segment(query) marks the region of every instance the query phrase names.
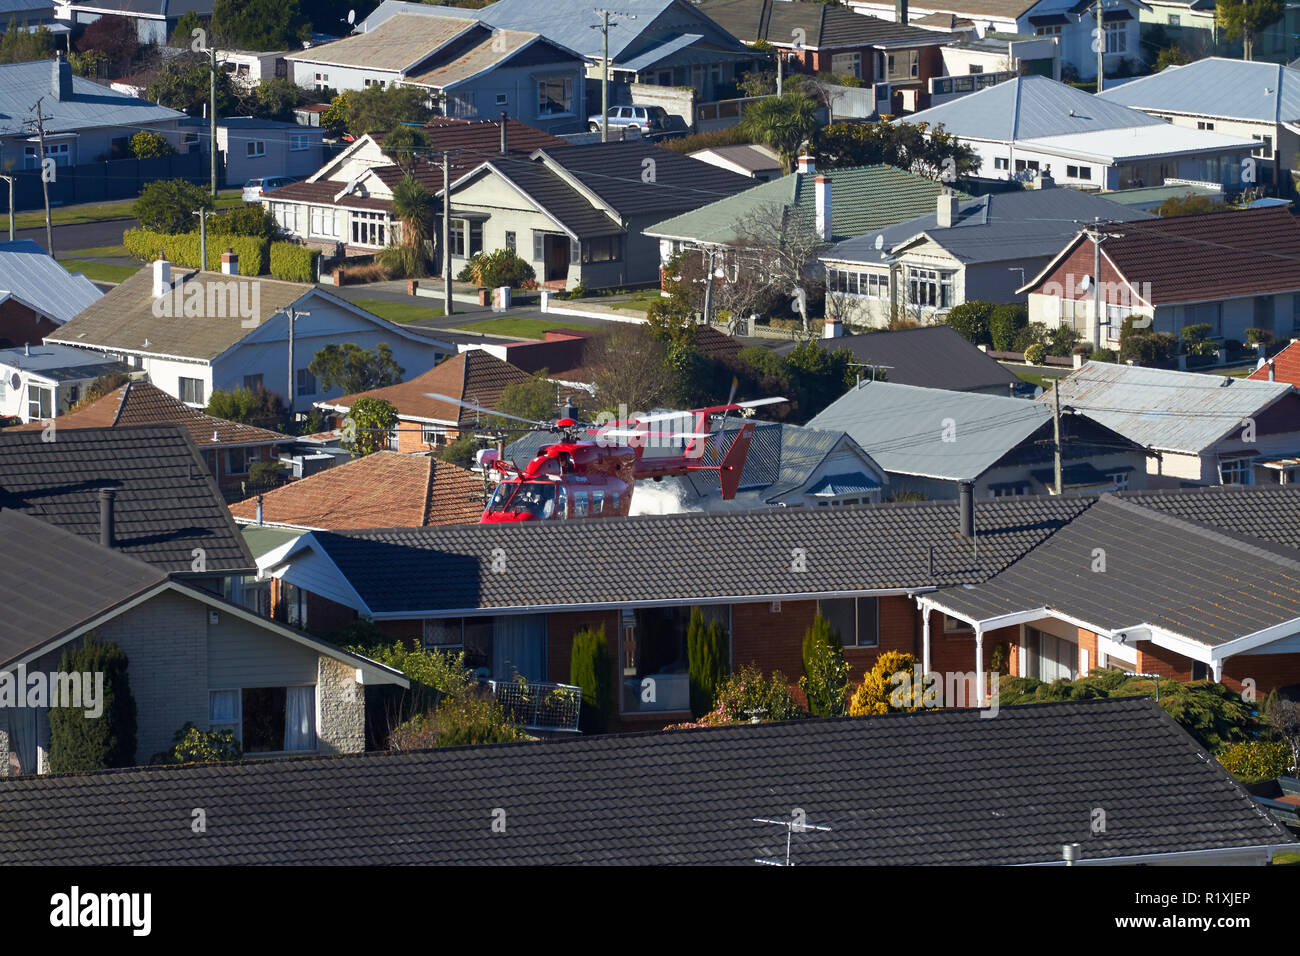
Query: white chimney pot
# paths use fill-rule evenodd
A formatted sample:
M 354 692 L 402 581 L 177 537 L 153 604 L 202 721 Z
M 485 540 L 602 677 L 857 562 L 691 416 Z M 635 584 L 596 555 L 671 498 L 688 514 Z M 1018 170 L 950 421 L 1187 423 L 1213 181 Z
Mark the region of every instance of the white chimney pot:
M 171 293 L 171 263 L 160 256 L 153 264 L 153 298 L 160 299 Z
M 833 235 L 832 224 L 832 216 L 831 177 L 823 175 L 817 175 L 815 181 L 816 227 L 818 238 L 829 242 Z

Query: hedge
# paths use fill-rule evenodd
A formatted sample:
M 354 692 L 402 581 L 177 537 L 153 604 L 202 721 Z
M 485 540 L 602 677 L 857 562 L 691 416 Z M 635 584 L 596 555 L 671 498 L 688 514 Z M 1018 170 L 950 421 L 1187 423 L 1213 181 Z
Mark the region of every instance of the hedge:
M 1292 754 L 1288 745 L 1281 741 L 1255 740 L 1236 744 L 1225 749 L 1217 757 L 1220 764 L 1234 776 L 1255 779 L 1273 779 L 1286 774 L 1289 770 Z
M 124 232 L 123 243 L 131 256 L 147 263 L 153 261 L 161 252 L 166 259 L 181 266 L 198 267 L 200 254 L 200 238 L 198 232 L 171 235 L 142 229 L 129 229 Z M 268 268 L 268 240 L 249 237 L 220 236 L 210 237 L 207 246 L 207 270 L 220 272 L 222 253 L 229 247 L 239 256 L 239 274 L 255 276 L 265 274 Z
M 273 277 L 287 281 L 311 283 L 315 281 L 319 252 L 292 242 L 271 242 L 269 249 L 269 258 L 270 272 Z

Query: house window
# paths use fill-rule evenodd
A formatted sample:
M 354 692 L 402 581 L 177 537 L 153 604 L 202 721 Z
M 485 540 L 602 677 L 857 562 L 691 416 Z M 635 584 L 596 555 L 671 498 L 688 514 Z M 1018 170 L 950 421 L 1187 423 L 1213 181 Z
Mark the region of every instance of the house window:
M 200 379 L 186 378 L 182 377 L 178 379 L 180 398 L 184 403 L 195 405 L 205 405 L 204 382 Z
M 1106 39 L 1106 46 L 1105 53 L 1110 54 L 1127 52 L 1127 21 L 1119 21 L 1104 24 Z
M 1198 121 L 1197 126 L 1198 130 L 1205 130 L 1212 131 L 1216 128 L 1214 122 L 1202 121 Z
M 1016 482 L 1014 483 L 1000 484 L 990 486 L 991 497 L 996 498 L 1025 496 L 1030 493 L 1030 488 L 1028 482 Z
M 263 387 L 263 382 L 264 376 L 261 374 L 245 375 L 243 378 L 243 387 L 254 392 Z
M 265 141 L 259 140 L 250 140 L 246 142 L 246 153 L 247 157 L 260 157 L 265 156 L 266 152 Z
M 512 252 L 516 252 L 517 240 L 515 231 L 507 231 L 505 234 L 505 247 Z
M 574 113 L 574 77 L 563 77 L 540 80 L 538 84 L 539 95 L 538 116 L 554 116 Z
M 259 455 L 242 448 L 234 448 L 226 450 L 226 475 L 245 475 L 249 473 L 250 465 L 261 459 Z
M 1062 32 L 1062 28 L 1060 24 L 1041 26 L 1035 28 L 1035 35 L 1042 37 L 1060 37 Z
M 495 96 L 495 106 L 506 106 L 508 102 L 508 94 L 504 93 L 497 93 Z
M 950 634 L 973 633 L 973 627 L 967 622 L 960 619 L 945 615 L 943 621 L 943 634 Z
M 997 170 L 1009 170 L 1009 162 L 1007 157 L 995 157 L 994 162 L 994 168 Z
M 363 212 L 355 211 L 351 213 L 352 229 L 352 244 L 381 247 L 385 245 L 386 218 L 385 214 L 378 212 Z
M 1040 166 L 1039 162 L 1035 160 L 1026 161 L 1024 160 L 1016 160 L 1016 173 L 1024 172 L 1028 170 L 1037 171 L 1039 170 Z
M 1168 25 L 1175 26 L 1180 26 L 1180 14 L 1168 14 Z
M 53 390 L 35 385 L 28 385 L 28 421 L 52 419 L 53 415 Z
M 679 605 L 622 611 L 621 616 L 619 660 L 619 697 L 621 713 L 689 712 L 690 708 L 690 683 L 686 637 L 693 608 Z M 703 605 L 698 608 L 707 626 L 716 620 L 727 634 L 731 632 L 730 605 Z
M 400 451 L 400 426 L 388 432 L 386 444 L 387 449 L 393 451 Z
M 47 143 L 45 147 L 45 157 L 54 159 L 56 166 L 66 166 L 71 165 L 71 148 L 69 143 Z M 39 150 L 37 146 L 27 146 L 24 151 L 25 159 L 25 168 L 30 169 L 40 168 Z
M 887 79 L 891 81 L 903 81 L 919 77 L 919 56 L 917 50 L 904 50 L 887 53 Z
M 289 147 L 290 151 L 306 151 L 309 147 L 309 138 L 308 134 L 295 134 L 289 135 Z
M 449 117 L 468 119 L 478 116 L 475 92 L 471 91 L 462 91 L 447 97 L 446 113 Z
M 319 237 L 338 238 L 339 234 L 339 229 L 338 225 L 340 217 L 337 210 L 328 207 L 310 206 L 310 235 Z
M 953 284 L 952 273 L 940 273 L 934 270 L 908 269 L 909 287 L 909 303 L 923 307 L 936 308 L 949 308 L 953 303 Z
M 309 368 L 296 369 L 296 394 L 299 396 L 311 396 L 317 394 L 318 387 L 316 378 Z
M 237 725 L 243 751 L 247 754 L 295 751 L 312 751 L 316 749 L 316 689 L 314 685 L 298 687 L 278 687 L 244 688 L 238 691 L 239 711 Z M 229 716 L 229 692 L 210 693 L 210 719 L 215 712 L 224 717 Z M 224 723 L 228 728 L 232 722 L 224 719 Z M 219 701 L 214 699 L 216 694 L 223 695 Z
M 832 71 L 836 76 L 851 75 L 857 78 L 861 78 L 861 56 L 859 52 L 832 54 Z
M 1221 485 L 1253 485 L 1253 475 L 1252 458 L 1238 458 L 1240 459 L 1224 460 L 1219 462 L 1219 473 Z
M 1077 644 L 1040 631 L 1032 627 L 1025 630 L 1024 664 L 1025 676 L 1049 683 L 1059 679 L 1071 680 L 1076 677 L 1079 658 Z
M 440 426 L 428 424 L 423 424 L 421 439 L 423 444 L 430 446 L 443 446 L 447 444 L 447 436 L 446 429 Z
M 1112 472 L 1106 476 L 1114 485 L 1116 490 L 1120 491 L 1127 490 L 1129 483 L 1129 473 L 1126 471 Z
M 1271 158 L 1273 154 L 1272 147 L 1272 137 L 1267 135 L 1252 134 L 1252 139 L 1263 143 L 1262 148 L 1254 151 L 1252 155 L 1262 158 Z
M 1067 165 L 1067 178 L 1074 179 L 1091 180 L 1091 167 L 1083 166 L 1077 166 Z
M 818 612 L 839 635 L 842 644 L 847 647 L 877 647 L 879 643 L 879 600 L 873 597 L 818 601 Z
M 449 248 L 453 256 L 460 258 L 465 258 L 465 242 L 466 220 L 453 219 L 450 223 L 449 242 Z
M 614 235 L 592 239 L 582 243 L 583 263 L 594 263 L 622 261 L 622 235 Z
M 463 651 L 465 666 L 486 676 L 499 680 L 513 680 L 517 675 L 533 681 L 545 680 L 546 674 L 546 615 L 507 615 L 502 617 L 430 619 L 423 621 L 423 644 L 426 649 L 451 652 Z

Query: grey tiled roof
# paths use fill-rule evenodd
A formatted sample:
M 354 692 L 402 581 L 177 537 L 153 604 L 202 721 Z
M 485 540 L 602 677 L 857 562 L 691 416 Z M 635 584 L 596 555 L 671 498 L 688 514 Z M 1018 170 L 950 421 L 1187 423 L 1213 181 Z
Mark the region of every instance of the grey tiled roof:
M 569 607 L 576 605 L 662 604 L 666 600 L 761 600 L 771 597 L 920 587 L 982 581 L 1025 554 L 1096 500 L 1087 496 L 1031 497 L 980 502 L 975 513 L 979 556 L 959 534 L 957 502 L 926 502 L 806 509 L 769 509 L 735 513 L 663 515 L 592 521 L 560 521 L 315 533 L 298 540 L 297 549 L 313 541 L 337 566 L 373 614 L 396 616 L 483 609 Z M 506 573 L 492 572 L 494 549 L 504 553 Z M 803 549 L 804 571 L 796 571 L 796 549 Z M 928 567 L 933 547 L 934 573 Z
M 766 724 L 466 748 L 261 761 L 6 780 L 0 787 L 0 864 L 176 864 L 753 865 L 756 858 L 785 859 L 787 831 L 754 818 L 789 818 L 793 806 L 830 832 L 795 834 L 789 851 L 794 864 L 986 865 L 1060 862 L 1063 843 L 1080 842 L 1084 860 L 1228 848 L 1294 845 L 1294 839 L 1150 699 L 1132 698 L 1054 703 L 1004 709 L 991 721 L 968 709 Z M 193 806 L 207 809 L 208 829 L 199 839 L 175 820 L 188 819 Z M 1096 806 L 1118 824 L 1094 835 L 1089 826 Z M 492 832 L 494 809 L 505 811 L 505 832 Z
M 235 525 L 221 495 L 188 434 L 175 425 L 129 427 L 110 429 L 59 429 L 56 420 L 55 441 L 45 443 L 42 431 L 0 431 L 0 508 L 15 509 L 97 542 L 99 535 L 99 488 L 114 488 L 117 549 L 168 572 L 194 572 L 194 548 L 202 549 L 207 573 L 255 568 L 255 563 Z
M 1144 507 L 1192 521 L 1214 526 L 1225 531 L 1300 550 L 1300 486 L 1285 486 L 1277 487 L 1236 485 L 1178 490 L 1120 492 L 1117 497 Z

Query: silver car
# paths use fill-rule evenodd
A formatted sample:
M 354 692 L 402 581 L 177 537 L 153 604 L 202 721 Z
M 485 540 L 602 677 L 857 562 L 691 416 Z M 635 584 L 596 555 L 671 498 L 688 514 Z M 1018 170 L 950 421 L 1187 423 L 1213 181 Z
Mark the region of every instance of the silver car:
M 664 130 L 668 127 L 669 117 L 664 108 L 656 106 L 616 106 L 608 109 L 608 128 L 613 129 L 635 129 L 641 132 L 652 132 Z M 589 117 L 589 131 L 598 133 L 601 129 L 601 114 L 595 114 Z
M 265 177 L 252 179 L 245 183 L 243 187 L 242 197 L 243 201 L 252 203 L 259 202 L 263 193 L 289 184 L 298 181 L 296 177 L 278 176 L 280 177 Z

